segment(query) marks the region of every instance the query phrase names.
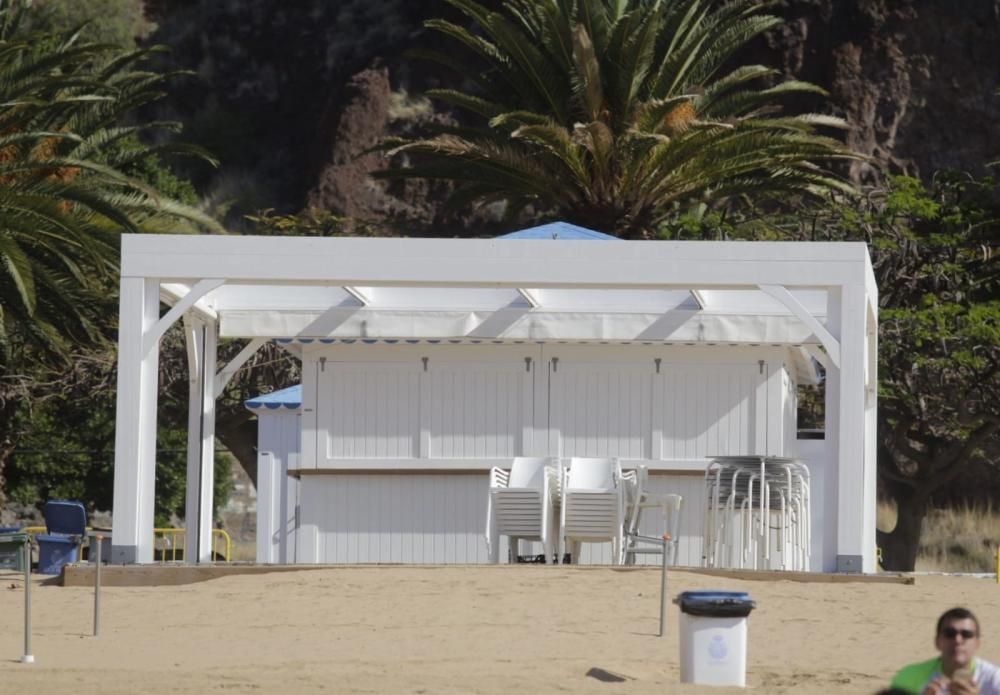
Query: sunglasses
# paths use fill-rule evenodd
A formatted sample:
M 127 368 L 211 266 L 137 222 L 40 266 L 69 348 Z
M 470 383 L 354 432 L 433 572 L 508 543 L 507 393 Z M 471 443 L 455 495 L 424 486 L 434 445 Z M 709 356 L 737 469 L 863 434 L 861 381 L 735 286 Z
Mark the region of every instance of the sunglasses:
M 942 629 L 941 634 L 944 638 L 952 640 L 960 635 L 965 640 L 970 640 L 977 636 L 975 630 L 965 629 L 958 629 L 949 627 Z

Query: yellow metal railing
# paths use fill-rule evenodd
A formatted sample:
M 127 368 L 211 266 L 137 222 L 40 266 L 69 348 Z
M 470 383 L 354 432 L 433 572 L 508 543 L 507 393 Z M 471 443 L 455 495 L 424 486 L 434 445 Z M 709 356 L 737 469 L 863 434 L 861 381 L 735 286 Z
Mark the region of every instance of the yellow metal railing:
M 154 551 L 160 551 L 160 563 L 183 562 L 186 538 L 186 530 L 182 528 L 154 528 Z M 213 558 L 220 554 L 218 550 L 220 543 L 224 550 L 221 554 L 225 563 L 231 562 L 232 543 L 229 534 L 223 529 L 212 529 L 212 552 Z M 23 527 L 19 532 L 28 534 L 33 541 L 36 535 L 46 533 L 46 527 L 42 526 Z M 92 529 L 88 526 L 87 530 L 88 534 Z M 83 546 L 81 541 L 78 551 Z
M 183 560 L 186 542 L 186 530 L 182 528 L 154 528 L 154 553 L 157 549 L 161 552 L 160 559 L 161 563 L 172 562 L 178 562 Z M 223 529 L 212 529 L 212 557 L 219 555 L 218 546 L 221 540 L 224 550 L 222 554 L 223 562 L 230 563 L 232 546 L 230 535 Z
M 35 535 L 44 534 L 48 531 L 45 526 L 31 526 L 21 528 L 18 532 L 27 534 L 32 542 L 35 540 Z M 78 558 L 82 557 L 83 538 L 81 539 L 77 546 L 77 556 Z M 86 531 L 90 531 L 89 526 Z

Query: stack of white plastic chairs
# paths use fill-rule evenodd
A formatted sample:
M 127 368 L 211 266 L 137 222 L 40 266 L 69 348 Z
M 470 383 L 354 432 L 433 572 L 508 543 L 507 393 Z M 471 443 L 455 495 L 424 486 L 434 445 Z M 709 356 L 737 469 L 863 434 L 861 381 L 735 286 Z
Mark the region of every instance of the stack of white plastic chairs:
M 559 486 L 560 472 L 553 459 L 520 457 L 514 459 L 510 471 L 495 467 L 491 470 L 486 531 L 486 541 L 490 562 L 498 564 L 500 553 L 500 536 L 508 536 L 509 548 L 509 561 L 517 562 L 520 541 L 541 541 L 546 562 L 551 563 L 557 543 L 559 518 L 556 511 L 559 501 Z
M 565 470 L 562 485 L 561 509 L 560 560 L 568 552 L 571 563 L 578 563 L 582 542 L 612 542 L 612 562 L 620 565 L 623 561 L 626 516 L 626 486 L 618 459 L 612 458 L 571 458 L 569 467 Z
M 718 568 L 808 570 L 811 545 L 809 472 L 806 466 L 796 459 L 758 456 L 720 456 L 714 458 L 706 471 L 706 514 L 704 530 L 703 558 L 705 566 Z

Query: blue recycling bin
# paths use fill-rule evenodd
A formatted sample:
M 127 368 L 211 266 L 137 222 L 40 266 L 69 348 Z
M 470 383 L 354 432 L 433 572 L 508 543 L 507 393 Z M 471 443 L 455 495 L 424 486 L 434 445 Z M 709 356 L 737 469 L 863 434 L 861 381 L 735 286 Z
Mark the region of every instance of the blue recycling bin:
M 47 535 L 38 535 L 36 539 L 39 549 L 39 559 L 38 570 L 39 574 L 56 575 L 60 574 L 64 565 L 77 562 L 79 543 L 78 539 L 69 536 Z
M 48 534 L 35 536 L 39 547 L 39 562 L 38 571 L 42 574 L 60 574 L 64 565 L 77 562 L 79 547 L 86 532 L 86 513 L 81 503 L 70 501 L 50 501 L 45 504 L 43 510 Z

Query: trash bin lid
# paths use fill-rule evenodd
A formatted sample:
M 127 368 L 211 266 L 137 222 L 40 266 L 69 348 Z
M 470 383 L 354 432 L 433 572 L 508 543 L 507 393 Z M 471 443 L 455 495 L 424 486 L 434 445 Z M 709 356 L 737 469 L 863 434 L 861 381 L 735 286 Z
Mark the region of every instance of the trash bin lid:
M 71 501 L 57 500 L 48 502 L 44 505 L 43 514 L 46 522 L 47 532 L 51 534 L 70 534 L 81 535 L 85 533 L 86 521 L 86 513 L 82 503 Z
M 723 591 L 687 591 L 680 594 L 675 598 L 674 603 L 678 604 L 682 612 L 691 615 L 713 617 L 746 617 L 756 606 L 747 593 L 743 592 Z
M 0 542 L 18 544 L 24 544 L 28 542 L 29 538 L 28 534 L 24 533 L 11 533 L 5 532 L 0 534 Z

